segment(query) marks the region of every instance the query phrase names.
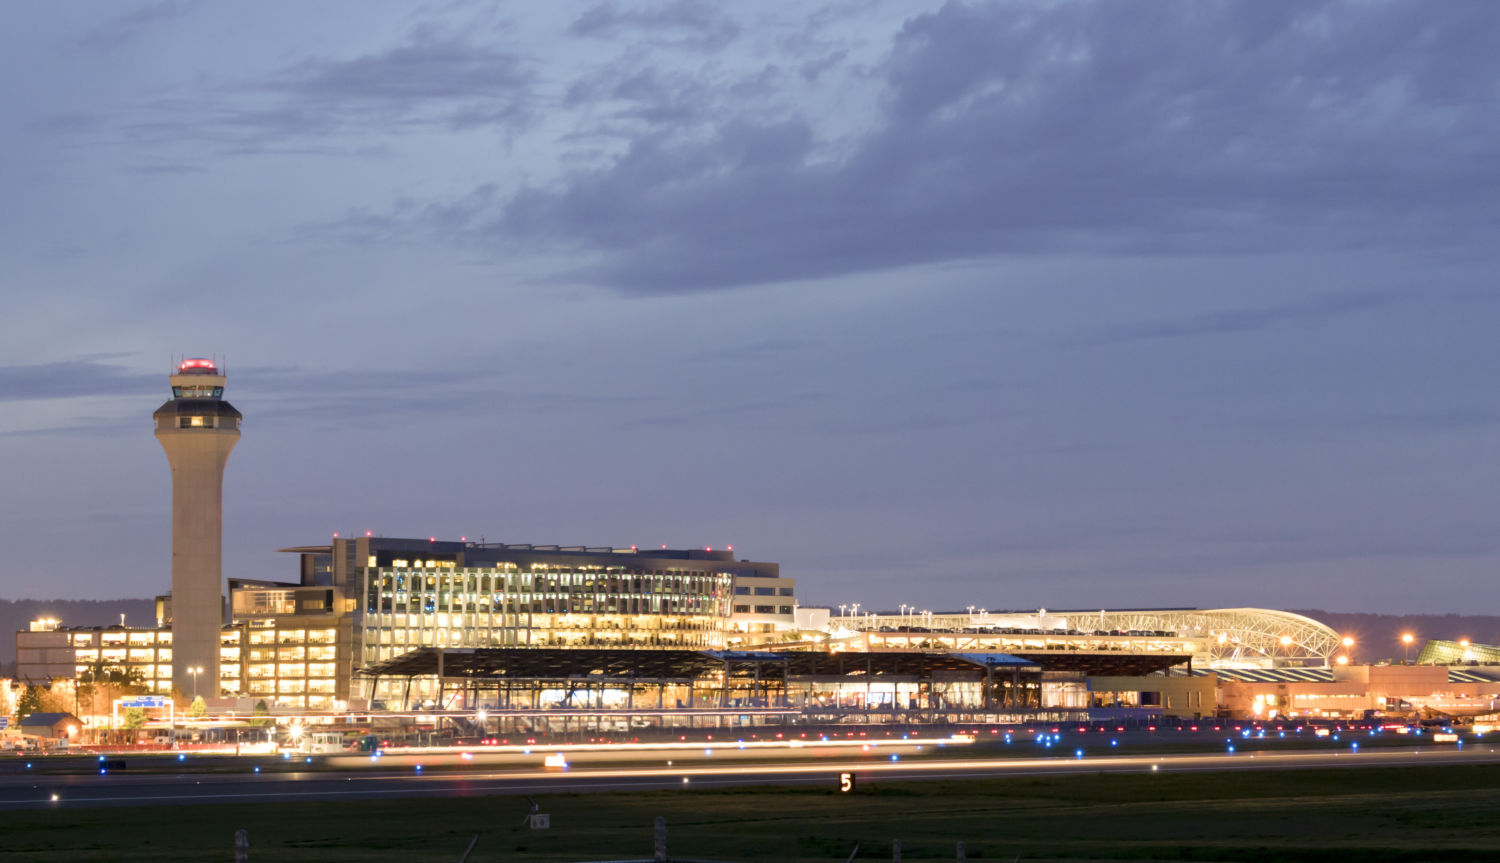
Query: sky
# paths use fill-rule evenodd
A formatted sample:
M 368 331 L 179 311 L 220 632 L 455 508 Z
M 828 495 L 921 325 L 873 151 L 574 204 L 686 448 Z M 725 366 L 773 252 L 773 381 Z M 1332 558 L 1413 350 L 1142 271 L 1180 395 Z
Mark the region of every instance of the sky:
M 224 477 L 224 575 L 294 580 L 296 560 L 274 550 L 354 532 L 572 545 L 734 547 L 738 557 L 779 562 L 806 604 L 985 609 L 1266 606 L 1356 611 L 1496 613 L 1499 340 L 1500 3 L 1453 2 L 839 2 L 260 3 L 167 1 L 14 4 L 0 41 L 0 588 L 5 598 L 101 598 L 163 594 L 170 584 L 170 474 L 150 423 L 175 356 L 218 356 L 245 425 Z

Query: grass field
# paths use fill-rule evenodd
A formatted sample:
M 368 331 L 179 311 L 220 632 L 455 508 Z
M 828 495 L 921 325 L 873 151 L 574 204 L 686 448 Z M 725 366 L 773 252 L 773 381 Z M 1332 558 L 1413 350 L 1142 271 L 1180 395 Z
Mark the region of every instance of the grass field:
M 969 860 L 1026 860 L 1445 861 L 1500 861 L 1500 766 L 1186 774 L 1101 775 L 864 785 L 851 796 L 815 787 L 548 796 L 537 800 L 552 819 L 551 831 L 532 831 L 520 826 L 529 804 L 522 798 L 501 797 L 363 802 L 0 813 L 0 861 L 91 863 L 95 861 L 231 861 L 233 832 L 244 827 L 252 838 L 251 861 L 414 862 L 458 860 L 474 833 L 480 838 L 469 861 L 574 861 L 650 857 L 653 817 L 666 817 L 672 855 L 730 861 L 844 861 L 858 842 L 861 859 L 891 859 L 891 840 L 901 840 L 904 860 L 953 860 L 956 840 L 966 841 Z

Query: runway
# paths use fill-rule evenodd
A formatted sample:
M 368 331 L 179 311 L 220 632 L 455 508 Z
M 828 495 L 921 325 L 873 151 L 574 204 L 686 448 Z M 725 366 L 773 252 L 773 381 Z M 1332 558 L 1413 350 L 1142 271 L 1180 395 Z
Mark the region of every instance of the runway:
M 677 766 L 533 769 L 438 771 L 368 769 L 343 772 L 239 772 L 198 773 L 33 775 L 15 774 L 0 777 L 0 811 L 57 808 L 350 800 L 409 797 L 459 797 L 679 789 L 683 791 L 753 785 L 824 785 L 835 789 L 841 773 L 852 773 L 857 787 L 916 780 L 957 780 L 1013 776 L 1151 772 L 1157 773 L 1495 764 L 1500 757 L 1490 745 L 1461 747 L 1398 747 L 1358 750 L 1193 754 L 1168 754 L 1071 757 L 872 760 L 852 757 L 787 763 L 716 765 L 707 759 Z

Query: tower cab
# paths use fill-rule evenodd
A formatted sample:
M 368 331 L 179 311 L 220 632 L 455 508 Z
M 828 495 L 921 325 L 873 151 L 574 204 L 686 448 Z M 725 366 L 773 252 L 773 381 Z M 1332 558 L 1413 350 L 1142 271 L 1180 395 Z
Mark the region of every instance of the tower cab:
M 173 398 L 156 411 L 157 431 L 173 429 L 237 429 L 241 416 L 232 406 L 222 400 L 227 379 L 213 360 L 201 358 L 188 358 L 181 361 L 175 374 L 169 376 Z

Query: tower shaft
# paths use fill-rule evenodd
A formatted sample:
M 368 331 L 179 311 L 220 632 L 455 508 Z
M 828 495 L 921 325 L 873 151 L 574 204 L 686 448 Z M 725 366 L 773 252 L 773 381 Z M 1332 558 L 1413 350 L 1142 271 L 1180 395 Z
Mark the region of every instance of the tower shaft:
M 173 494 L 172 539 L 172 585 L 173 687 L 187 695 L 217 696 L 219 692 L 219 644 L 223 618 L 222 537 L 222 477 L 231 450 L 239 440 L 241 414 L 222 398 L 225 379 L 209 361 L 188 359 L 171 379 L 174 397 L 155 412 L 156 435 L 171 467 Z

